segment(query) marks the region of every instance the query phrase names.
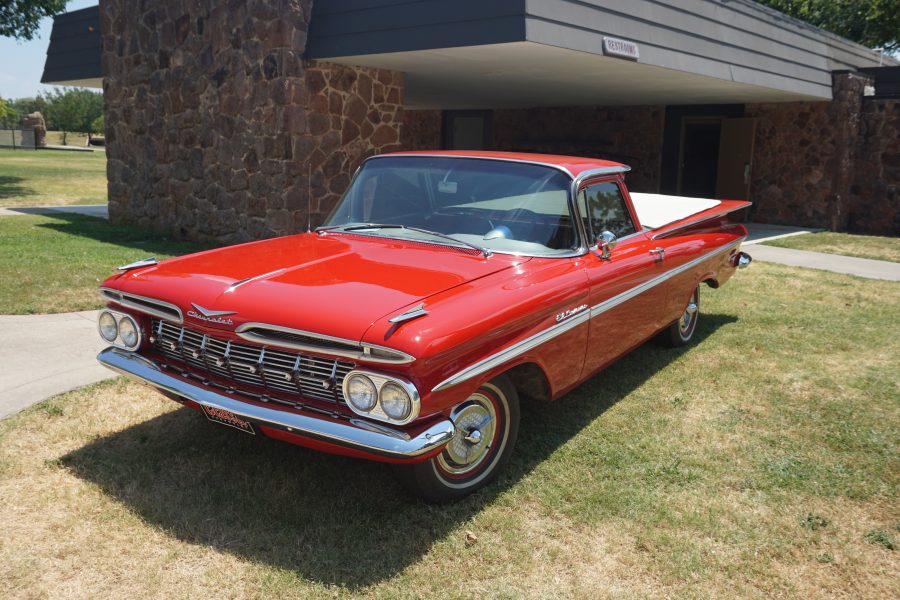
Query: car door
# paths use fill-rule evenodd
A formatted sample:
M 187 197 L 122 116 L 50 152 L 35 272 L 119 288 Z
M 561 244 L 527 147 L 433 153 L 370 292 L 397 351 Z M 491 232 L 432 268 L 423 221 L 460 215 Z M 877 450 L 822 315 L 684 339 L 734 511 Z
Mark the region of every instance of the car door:
M 667 296 L 666 282 L 659 277 L 665 273 L 664 256 L 646 233 L 640 230 L 638 221 L 626 199 L 624 187 L 619 179 L 589 180 L 578 192 L 578 205 L 586 230 L 592 241 L 603 231 L 611 231 L 618 239 L 608 258 L 601 258 L 599 250 L 594 246 L 586 267 L 592 316 L 589 327 L 588 344 L 584 366 L 584 377 L 592 374 L 651 336 L 664 325 Z

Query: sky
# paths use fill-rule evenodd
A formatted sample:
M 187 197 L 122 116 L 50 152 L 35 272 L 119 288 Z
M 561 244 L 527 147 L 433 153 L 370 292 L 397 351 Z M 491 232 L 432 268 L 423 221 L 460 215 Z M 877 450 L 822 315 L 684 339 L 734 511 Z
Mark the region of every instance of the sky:
M 52 18 L 47 18 L 42 21 L 40 29 L 32 41 L 20 42 L 11 38 L 0 37 L 0 97 L 11 99 L 34 96 L 39 92 L 54 90 L 57 86 L 44 85 L 40 84 L 52 27 Z M 97 5 L 97 0 L 71 0 L 66 6 L 67 12 Z

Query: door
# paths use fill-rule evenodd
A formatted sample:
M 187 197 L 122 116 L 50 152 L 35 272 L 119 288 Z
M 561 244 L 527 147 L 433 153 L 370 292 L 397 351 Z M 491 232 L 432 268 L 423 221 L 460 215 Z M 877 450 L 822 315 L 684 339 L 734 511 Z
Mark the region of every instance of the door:
M 665 272 L 664 257 L 655 251 L 657 245 L 652 243 L 646 234 L 637 231 L 620 182 L 610 180 L 588 183 L 578 195 L 579 208 L 591 239 L 604 230 L 614 233 L 619 239 L 608 260 L 601 259 L 596 253 L 589 256 L 587 270 L 592 317 L 589 328 L 588 347 L 585 359 L 584 375 L 593 373 L 652 335 L 662 326 L 667 296 L 665 284 L 653 285 L 642 291 L 641 287 Z
M 444 111 L 444 149 L 451 150 L 484 150 L 489 149 L 493 146 L 492 133 L 492 112 L 487 110 L 458 110 L 458 111 Z
M 713 198 L 716 192 L 721 128 L 722 119 L 717 117 L 701 117 L 699 118 L 685 118 L 682 125 L 682 138 L 681 142 L 677 194 L 683 196 L 706 198 Z
M 721 131 L 718 158 L 718 172 L 715 197 L 721 199 L 730 199 L 743 200 L 749 198 L 750 179 L 754 146 L 756 121 L 752 118 L 741 118 L 739 119 L 724 119 L 721 123 Z

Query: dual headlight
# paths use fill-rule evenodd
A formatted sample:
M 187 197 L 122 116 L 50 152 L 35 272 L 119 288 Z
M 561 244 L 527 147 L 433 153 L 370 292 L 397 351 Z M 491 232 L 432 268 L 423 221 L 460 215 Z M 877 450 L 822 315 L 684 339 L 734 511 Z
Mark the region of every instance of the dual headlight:
M 99 332 L 102 338 L 109 343 L 131 350 L 137 349 L 141 342 L 141 334 L 140 329 L 136 321 L 129 315 L 106 310 L 102 310 L 99 316 L 98 325 Z
M 411 422 L 418 416 L 420 403 L 417 389 L 408 382 L 379 374 L 361 371 L 351 371 L 344 379 L 343 390 L 346 401 L 352 410 L 358 414 L 375 419 L 401 425 Z

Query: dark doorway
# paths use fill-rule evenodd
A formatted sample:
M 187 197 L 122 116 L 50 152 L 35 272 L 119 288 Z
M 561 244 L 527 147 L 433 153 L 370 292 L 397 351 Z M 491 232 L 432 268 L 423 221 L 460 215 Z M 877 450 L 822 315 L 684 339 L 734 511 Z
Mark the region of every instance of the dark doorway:
M 693 117 L 684 119 L 680 157 L 680 167 L 678 177 L 678 195 L 696 197 L 710 198 L 715 197 L 718 172 L 719 149 L 721 133 L 721 119 L 716 118 Z
M 491 149 L 493 145 L 492 134 L 492 110 L 454 110 L 456 111 L 444 111 L 443 126 L 444 148 L 450 150 L 484 150 Z

